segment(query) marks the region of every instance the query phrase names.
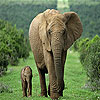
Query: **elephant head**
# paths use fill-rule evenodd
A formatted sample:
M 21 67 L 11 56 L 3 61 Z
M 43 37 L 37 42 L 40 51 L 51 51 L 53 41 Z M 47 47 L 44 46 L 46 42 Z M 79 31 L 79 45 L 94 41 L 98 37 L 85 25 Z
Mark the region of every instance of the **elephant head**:
M 62 53 L 63 51 L 67 51 L 71 46 L 74 42 L 76 40 L 81 36 L 82 32 L 83 31 L 81 22 L 78 16 L 75 12 L 67 12 L 63 14 L 60 14 L 58 11 L 54 10 L 46 10 L 41 16 L 41 21 L 39 27 L 39 32 L 40 38 L 42 41 L 42 43 L 44 47 L 48 52 L 52 52 L 53 56 L 55 69 L 57 80 L 57 82 L 58 86 L 62 84 L 63 77 L 62 72 L 62 66 L 61 68 L 62 64 L 61 60 L 62 58 Z

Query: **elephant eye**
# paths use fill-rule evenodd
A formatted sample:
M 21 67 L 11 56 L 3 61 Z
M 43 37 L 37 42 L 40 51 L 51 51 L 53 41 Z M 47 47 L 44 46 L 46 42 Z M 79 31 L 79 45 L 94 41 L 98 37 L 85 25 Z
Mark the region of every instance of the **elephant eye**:
M 49 28 L 48 33 L 49 34 L 51 34 L 51 30 Z
M 65 34 L 66 30 L 64 28 L 63 32 L 63 36 Z

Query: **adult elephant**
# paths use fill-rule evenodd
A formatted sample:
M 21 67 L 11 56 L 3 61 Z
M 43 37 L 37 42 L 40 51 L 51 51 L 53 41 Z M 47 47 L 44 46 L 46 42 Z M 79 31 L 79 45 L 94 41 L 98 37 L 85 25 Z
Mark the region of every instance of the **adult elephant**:
M 56 10 L 52 9 L 52 10 L 49 9 L 41 13 L 34 18 L 30 26 L 29 33 L 29 37 L 30 43 L 34 56 L 37 67 L 39 73 L 41 89 L 41 96 L 47 96 L 47 92 L 45 78 L 45 73 L 48 73 L 49 75 L 49 82 L 48 93 L 52 99 L 58 99 L 60 95 L 61 96 L 63 95 L 64 85 L 64 66 L 66 58 L 68 48 L 72 45 L 74 41 L 78 39 L 81 35 L 82 31 L 83 31 L 81 22 L 78 16 L 75 12 L 67 12 L 63 14 L 61 14 Z

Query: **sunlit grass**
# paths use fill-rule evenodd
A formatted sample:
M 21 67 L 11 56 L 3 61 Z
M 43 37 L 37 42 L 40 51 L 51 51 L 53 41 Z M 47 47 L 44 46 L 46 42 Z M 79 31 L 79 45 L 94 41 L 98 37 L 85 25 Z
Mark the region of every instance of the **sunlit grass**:
M 40 91 L 40 87 L 39 78 L 37 70 L 35 63 L 33 59 L 33 55 L 34 54 L 30 53 L 30 57 L 28 59 L 24 61 L 21 58 L 19 65 L 17 66 L 8 66 L 8 69 L 7 74 L 2 77 L 0 77 L 0 83 L 3 83 L 7 85 L 12 89 L 13 93 L 5 93 L 7 92 L 0 93 L 0 100 L 50 100 L 50 97 L 47 98 L 43 97 L 39 97 Z M 86 89 L 81 88 L 85 85 L 86 77 L 86 75 L 79 60 L 79 54 L 74 52 L 68 52 L 68 54 L 65 66 L 65 71 L 64 75 L 65 85 L 64 96 L 59 99 L 62 100 L 100 100 L 100 93 L 99 91 L 93 92 L 90 91 Z M 22 90 L 21 85 L 20 72 L 23 67 L 25 66 L 28 65 L 32 68 L 33 72 L 32 87 L 32 97 L 28 98 L 22 98 Z M 48 75 L 46 75 L 46 78 L 48 84 Z

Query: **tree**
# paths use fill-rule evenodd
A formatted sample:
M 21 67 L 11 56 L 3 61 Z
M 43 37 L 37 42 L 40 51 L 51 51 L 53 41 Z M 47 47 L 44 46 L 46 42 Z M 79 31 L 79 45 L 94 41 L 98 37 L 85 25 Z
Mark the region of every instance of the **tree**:
M 6 69 L 7 71 L 7 65 L 9 64 L 13 65 L 17 65 L 19 60 L 19 58 L 24 58 L 24 59 L 28 57 L 29 55 L 29 47 L 28 49 L 26 38 L 25 39 L 24 34 L 22 30 L 18 30 L 16 27 L 16 26 L 17 25 L 13 26 L 8 22 L 1 20 L 0 21 L 0 73 Z

